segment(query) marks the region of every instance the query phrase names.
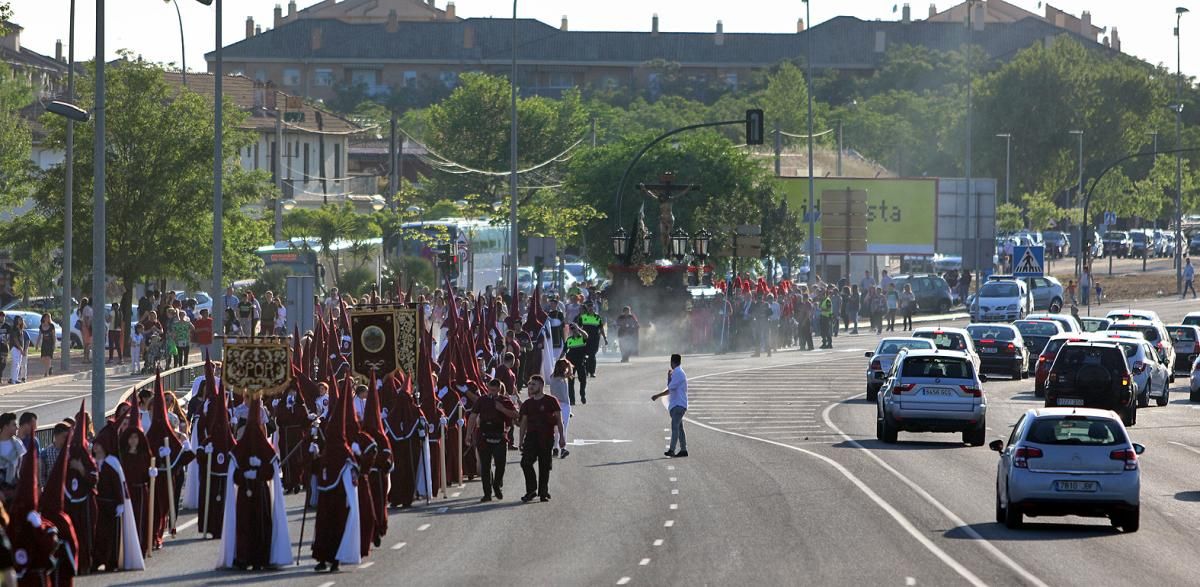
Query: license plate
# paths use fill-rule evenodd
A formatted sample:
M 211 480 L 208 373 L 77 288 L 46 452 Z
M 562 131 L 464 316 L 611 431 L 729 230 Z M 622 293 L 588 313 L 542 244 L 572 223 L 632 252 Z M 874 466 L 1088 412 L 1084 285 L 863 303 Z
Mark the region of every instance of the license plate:
M 1083 406 L 1086 402 L 1082 399 L 1068 398 L 1059 398 L 1056 403 L 1060 406 Z
M 994 354 L 999 352 L 999 349 L 991 347 L 985 347 L 980 350 L 985 354 Z
M 952 389 L 944 388 L 931 388 L 927 387 L 922 389 L 922 395 L 926 396 L 930 396 L 951 397 L 956 395 Z
M 1055 487 L 1057 491 L 1070 492 L 1094 492 L 1098 490 L 1098 483 L 1094 481 L 1069 481 L 1061 480 L 1055 482 Z

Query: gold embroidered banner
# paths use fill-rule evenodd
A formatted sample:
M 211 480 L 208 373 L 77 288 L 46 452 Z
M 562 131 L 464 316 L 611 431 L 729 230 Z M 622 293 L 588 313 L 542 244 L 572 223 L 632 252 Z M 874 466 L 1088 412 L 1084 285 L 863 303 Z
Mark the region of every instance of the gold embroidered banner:
M 416 372 L 419 340 L 417 322 L 417 310 L 408 308 L 355 308 L 350 310 L 351 339 L 351 366 L 354 376 L 364 382 L 369 380 L 373 371 L 380 377 L 399 369 L 410 375 Z
M 224 384 L 238 394 L 273 396 L 283 394 L 291 382 L 291 348 L 285 338 L 275 341 L 251 341 L 227 342 L 224 346 L 223 376 Z

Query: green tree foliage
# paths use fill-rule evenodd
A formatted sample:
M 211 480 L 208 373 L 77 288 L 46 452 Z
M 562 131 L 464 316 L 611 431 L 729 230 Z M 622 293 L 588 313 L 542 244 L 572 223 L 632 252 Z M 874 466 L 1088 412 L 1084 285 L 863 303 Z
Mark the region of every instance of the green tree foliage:
M 996 208 L 997 230 L 1008 232 L 1019 230 L 1025 227 L 1025 223 L 1022 217 L 1022 209 L 1015 204 L 1007 203 L 1003 203 Z
M 371 216 L 357 213 L 350 202 L 340 204 L 326 204 L 318 209 L 297 208 L 285 214 L 283 220 L 285 238 L 309 238 L 317 241 L 319 253 L 330 263 L 335 281 L 340 288 L 342 271 L 362 266 L 366 260 L 364 241 L 380 237 L 380 229 Z M 345 248 L 336 246 L 339 242 L 350 243 L 351 247 Z
M 0 205 L 13 206 L 25 196 L 33 169 L 31 158 L 31 143 L 32 137 L 28 126 L 20 114 L 21 109 L 32 103 L 32 91 L 27 82 L 14 76 L 10 67 L 0 60 Z M 2 10 L 7 6 L 0 6 L 0 23 L 5 20 Z
M 211 275 L 213 110 L 210 98 L 167 86 L 158 67 L 139 60 L 121 62 L 107 71 L 106 255 L 108 273 L 120 281 L 125 290 L 124 303 L 128 306 L 134 285 L 149 279 L 172 277 L 205 284 Z M 230 280 L 249 276 L 259 264 L 252 251 L 266 240 L 265 224 L 246 217 L 242 209 L 271 193 L 264 174 L 245 172 L 236 164 L 238 151 L 251 143 L 252 136 L 238 128 L 245 115 L 228 99 L 225 104 L 224 135 L 225 176 L 224 195 L 224 273 Z M 34 211 L 17 224 L 34 220 L 41 229 L 40 240 L 59 243 L 62 234 L 64 166 L 58 165 L 38 175 L 33 192 Z M 74 233 L 86 236 L 92 234 L 93 152 L 89 147 L 75 149 Z M 74 274 L 90 274 L 92 238 L 75 238 Z M 49 147 L 65 148 L 65 124 L 61 118 L 47 113 L 43 118 Z M 81 123 L 74 128 L 76 145 L 92 145 L 94 125 Z M 80 106 L 90 110 L 93 104 L 92 83 L 78 84 Z

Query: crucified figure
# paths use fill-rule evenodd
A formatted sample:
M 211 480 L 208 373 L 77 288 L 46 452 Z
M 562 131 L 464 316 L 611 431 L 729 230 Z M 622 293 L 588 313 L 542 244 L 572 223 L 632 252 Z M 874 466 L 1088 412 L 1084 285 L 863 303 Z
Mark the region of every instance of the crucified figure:
M 643 183 L 638 186 L 646 195 L 657 202 L 660 210 L 659 219 L 660 230 L 659 236 L 664 255 L 668 255 L 671 250 L 671 234 L 673 229 L 674 219 L 672 208 L 674 200 L 683 196 L 692 190 L 701 188 L 699 184 L 675 184 L 675 173 L 668 171 L 660 175 L 660 184 L 647 184 Z

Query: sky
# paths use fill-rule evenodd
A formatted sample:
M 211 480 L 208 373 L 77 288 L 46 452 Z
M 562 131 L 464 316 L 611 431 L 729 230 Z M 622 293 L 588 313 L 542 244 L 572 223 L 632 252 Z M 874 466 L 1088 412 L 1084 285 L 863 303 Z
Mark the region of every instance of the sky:
M 520 0 L 518 15 L 556 26 L 566 14 L 571 30 L 649 30 L 652 14 L 660 16 L 660 31 L 710 32 L 721 19 L 726 32 L 795 32 L 797 19 L 804 17 L 805 5 L 799 0 L 741 0 L 737 2 L 684 0 Z M 1176 5 L 1189 8 L 1192 13 L 1183 15 L 1183 72 L 1200 77 L 1200 0 L 1056 0 L 1052 5 L 1075 15 L 1090 9 L 1095 26 L 1119 28 L 1123 52 L 1174 69 L 1176 50 L 1174 30 Z M 107 58 L 114 58 L 118 49 L 127 49 L 151 61 L 180 64 L 179 22 L 170 0 L 120 0 L 108 3 L 106 45 Z M 69 0 L 11 0 L 14 22 L 24 27 L 21 43 L 31 49 L 53 57 L 56 39 L 67 40 Z M 203 55 L 215 48 L 214 8 L 191 0 L 177 0 L 184 26 L 188 70 L 206 70 Z M 812 22 L 819 23 L 842 14 L 863 19 L 898 20 L 899 10 L 896 0 L 812 0 Z M 224 45 L 244 39 L 246 16 L 252 16 L 256 23 L 270 27 L 276 0 L 225 0 L 224 5 Z M 77 7 L 77 60 L 89 60 L 95 55 L 95 2 L 80 0 Z M 511 5 L 505 0 L 455 0 L 458 17 L 511 17 Z M 1045 14 L 1038 0 L 1009 0 L 1013 3 L 1037 14 Z M 928 14 L 929 2 L 912 2 L 912 16 L 919 20 Z M 300 8 L 315 4 L 317 0 L 297 0 Z M 955 4 L 943 0 L 935 3 L 942 10 Z M 447 0 L 436 0 L 437 7 L 444 8 Z

